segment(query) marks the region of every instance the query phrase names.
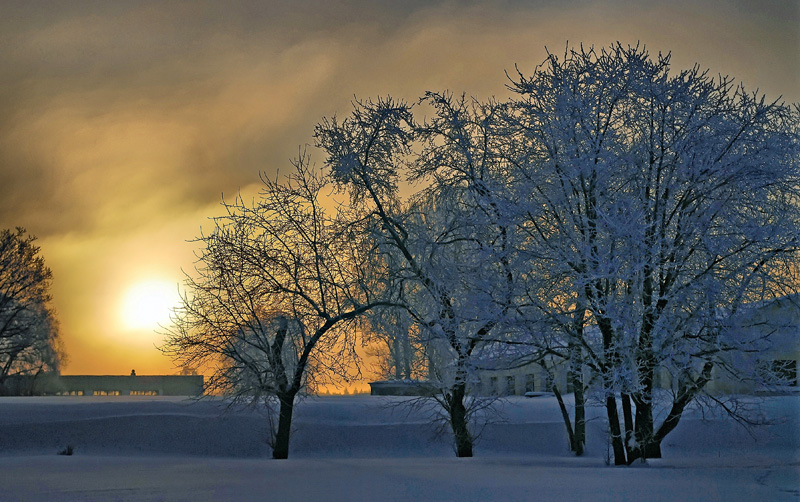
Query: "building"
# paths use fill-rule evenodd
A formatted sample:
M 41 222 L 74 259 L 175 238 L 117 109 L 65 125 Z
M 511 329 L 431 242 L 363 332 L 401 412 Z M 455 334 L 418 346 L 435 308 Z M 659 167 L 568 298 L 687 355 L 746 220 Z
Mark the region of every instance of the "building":
M 738 317 L 729 336 L 733 338 L 755 339 L 760 338 L 768 339 L 766 349 L 759 353 L 733 353 L 728 357 L 733 367 L 751 367 L 756 370 L 751 377 L 741 378 L 717 366 L 712 373 L 712 379 L 705 388 L 711 393 L 726 394 L 737 393 L 752 394 L 774 392 L 800 391 L 798 384 L 798 368 L 800 364 L 800 293 L 746 307 Z
M 736 374 L 716 364 L 710 381 L 704 389 L 711 394 L 754 394 L 776 392 L 800 392 L 798 384 L 798 369 L 800 365 L 800 293 L 752 305 L 744 306 L 734 319 L 726 335 L 729 341 L 763 339 L 763 350 L 756 352 L 732 352 L 725 356 L 731 368 L 753 368 L 752 375 Z M 551 391 L 554 382 L 562 393 L 569 393 L 573 391 L 567 365 L 564 361 L 546 359 L 544 367 L 537 362 L 510 368 L 498 363 L 497 368 L 480 370 L 478 379 L 471 385 L 476 394 L 509 396 Z M 661 372 L 656 385 L 667 389 L 671 384 L 669 376 L 666 372 Z
M 49 374 L 32 377 L 23 376 L 10 378 L 5 388 L 5 393 L 11 395 L 53 395 L 76 396 L 197 396 L 202 394 L 204 389 L 204 377 L 200 375 L 160 375 L 138 376 L 133 371 L 131 375 L 63 375 Z
M 47 393 L 60 395 L 107 396 L 195 396 L 203 394 L 204 379 L 203 375 L 164 375 L 138 376 L 133 374 L 126 376 L 111 375 L 107 376 L 81 375 L 63 375 L 58 377 Z
M 413 380 L 397 380 L 377 381 L 369 382 L 371 395 L 388 395 L 411 396 L 431 396 L 435 394 L 435 389 L 427 381 Z

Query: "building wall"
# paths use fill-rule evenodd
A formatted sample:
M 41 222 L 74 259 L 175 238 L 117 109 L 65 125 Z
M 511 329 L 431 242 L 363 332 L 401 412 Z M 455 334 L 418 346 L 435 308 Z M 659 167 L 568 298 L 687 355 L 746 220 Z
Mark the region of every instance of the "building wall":
M 204 379 L 202 375 L 117 376 L 113 375 L 104 376 L 84 375 L 69 375 L 57 377 L 44 392 L 50 394 L 73 395 L 116 395 L 127 396 L 131 395 L 194 396 L 202 394 L 203 390 Z
M 387 381 L 379 381 L 369 382 L 371 395 L 388 395 L 411 396 L 431 396 L 435 394 L 435 390 L 428 382 L 416 380 L 389 380 Z
M 767 347 L 760 353 L 732 354 L 730 357 L 734 367 L 754 368 L 757 377 L 759 367 L 771 369 L 776 363 L 786 366 L 786 370 L 793 370 L 795 377 L 793 382 L 781 382 L 783 385 L 776 385 L 759 378 L 740 378 L 718 367 L 714 369 L 712 381 L 707 385 L 708 392 L 721 394 L 742 393 L 750 394 L 755 393 L 798 389 L 797 375 L 800 368 L 800 302 L 800 295 L 794 295 L 772 301 L 747 313 L 733 335 L 742 334 L 747 338 L 768 337 Z
M 479 382 L 472 390 L 481 395 L 523 395 L 527 392 L 551 392 L 553 383 L 557 385 L 560 392 L 565 393 L 572 392 L 571 383 L 568 378 L 568 365 L 563 361 L 547 363 L 547 370 L 538 364 L 531 364 L 517 368 L 502 370 L 485 370 L 480 373 Z
M 740 319 L 730 336 L 743 335 L 746 339 L 768 336 L 769 341 L 761 353 L 735 353 L 731 362 L 734 367 L 747 368 L 770 367 L 777 363 L 785 367 L 788 372 L 800 377 L 800 294 L 769 301 L 762 306 L 749 309 Z M 523 395 L 531 389 L 530 382 L 532 377 L 534 392 L 550 392 L 552 388 L 547 378 L 553 378 L 559 389 L 564 394 L 572 392 L 567 376 L 568 365 L 563 362 L 549 362 L 551 377 L 538 363 L 508 370 L 482 370 L 472 391 L 480 395 Z M 774 386 L 757 379 L 743 378 L 741 374 L 732 375 L 716 366 L 705 389 L 711 394 L 751 394 L 776 391 L 800 391 L 796 377 L 793 385 Z M 672 385 L 670 375 L 662 369 L 657 375 L 656 387 L 668 388 Z

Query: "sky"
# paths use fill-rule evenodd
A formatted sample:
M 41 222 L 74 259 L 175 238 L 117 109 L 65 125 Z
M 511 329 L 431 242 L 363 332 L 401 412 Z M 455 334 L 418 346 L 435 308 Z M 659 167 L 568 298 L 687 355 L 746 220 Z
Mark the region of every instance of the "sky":
M 257 193 L 259 173 L 287 172 L 299 148 L 312 142 L 313 127 L 323 117 L 349 114 L 353 99 L 388 95 L 412 101 L 429 90 L 447 90 L 482 98 L 508 96 L 506 71 L 530 75 L 549 50 L 560 55 L 568 45 L 644 44 L 651 54 L 671 52 L 675 71 L 697 65 L 713 74 L 728 75 L 771 98 L 800 103 L 800 2 L 792 0 L 664 1 L 513 0 L 473 1 L 344 1 L 322 0 L 272 1 L 2 1 L 0 11 L 0 228 L 24 227 L 35 236 L 54 275 L 52 291 L 68 360 L 64 374 L 170 374 L 177 370 L 155 347 L 162 342 L 157 323 L 166 323 L 185 272 L 192 272 L 197 244 L 191 242 L 219 211 L 222 197 Z

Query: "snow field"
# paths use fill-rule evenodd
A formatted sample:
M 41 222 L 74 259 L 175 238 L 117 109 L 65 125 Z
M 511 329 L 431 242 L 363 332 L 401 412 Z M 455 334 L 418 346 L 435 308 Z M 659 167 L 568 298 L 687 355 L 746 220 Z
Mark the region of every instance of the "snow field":
M 588 455 L 577 459 L 566 450 L 566 435 L 554 398 L 512 398 L 502 407 L 505 420 L 485 427 L 472 459 L 455 459 L 447 434 L 437 434 L 424 412 L 395 407 L 405 398 L 351 396 L 306 399 L 297 405 L 290 460 L 271 461 L 263 416 L 252 410 L 225 411 L 220 401 L 193 402 L 179 399 L 87 398 L 0 398 L 0 501 L 84 500 L 88 501 L 161 500 L 377 500 L 509 501 L 588 500 L 788 501 L 800 499 L 800 396 L 769 398 L 764 407 L 773 424 L 756 430 L 753 436 L 727 418 L 718 417 L 703 422 L 698 412 L 691 412 L 664 444 L 664 458 L 626 468 L 607 467 L 602 408 L 590 408 Z M 69 444 L 74 446 L 74 456 L 55 455 Z

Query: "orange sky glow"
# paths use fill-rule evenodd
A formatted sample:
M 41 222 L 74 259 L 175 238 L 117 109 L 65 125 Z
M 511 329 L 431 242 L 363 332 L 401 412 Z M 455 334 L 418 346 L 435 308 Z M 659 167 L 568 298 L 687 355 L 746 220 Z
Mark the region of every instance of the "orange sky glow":
M 448 90 L 480 97 L 507 97 L 505 70 L 529 74 L 545 57 L 545 45 L 558 55 L 568 43 L 601 46 L 642 42 L 652 54 L 672 51 L 675 70 L 697 64 L 713 73 L 728 74 L 771 97 L 800 103 L 800 3 L 789 1 L 543 1 L 328 2 L 324 0 L 212 2 L 184 2 L 37 2 L 9 1 L 0 3 L 0 75 L 0 229 L 22 226 L 38 237 L 43 256 L 54 274 L 53 293 L 68 359 L 63 374 L 172 374 L 178 370 L 155 348 L 161 341 L 157 325 L 168 323 L 169 308 L 176 303 L 184 269 L 191 273 L 196 245 L 190 242 L 219 210 L 220 198 L 256 192 L 260 172 L 287 171 L 300 146 L 310 143 L 314 124 L 324 116 L 348 114 L 353 99 L 388 95 L 413 101 L 427 90 Z

